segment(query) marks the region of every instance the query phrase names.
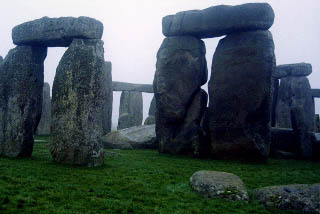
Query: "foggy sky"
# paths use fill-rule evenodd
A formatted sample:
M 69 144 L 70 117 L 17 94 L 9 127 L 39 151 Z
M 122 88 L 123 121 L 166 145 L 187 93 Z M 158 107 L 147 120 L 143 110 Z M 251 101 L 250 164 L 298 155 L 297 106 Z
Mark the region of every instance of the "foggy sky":
M 117 0 L 57 0 L 53 1 L 35 0 L 13 0 L 1 2 L 0 10 L 1 29 L 0 38 L 0 55 L 4 57 L 10 49 L 15 47 L 12 42 L 11 35 L 12 28 L 21 23 L 46 16 L 51 17 L 72 16 L 76 17 L 87 16 L 100 20 L 104 25 L 104 32 L 103 37 L 105 53 L 105 61 L 112 61 L 112 75 L 114 81 L 152 84 L 155 70 L 156 54 L 163 40 L 161 20 L 164 16 L 186 10 L 201 9 L 220 4 L 235 5 L 251 2 L 267 2 L 273 7 L 275 14 L 275 21 L 270 30 L 272 32 L 275 44 L 275 50 L 277 65 L 304 62 L 311 63 L 314 71 L 309 77 L 311 88 L 320 88 L 320 0 L 272 0 L 268 1 L 222 0 Z M 47 58 L 45 62 L 45 81 L 52 85 L 57 65 L 66 48 L 49 48 Z M 204 39 L 207 51 L 208 70 L 210 75 L 212 57 L 219 39 Z M 114 96 L 113 115 L 113 123 L 116 123 L 118 117 L 120 93 L 116 92 Z M 146 117 L 152 96 L 151 94 L 144 94 L 144 118 Z M 316 112 L 320 113 L 320 102 L 316 101 Z M 207 84 L 203 87 L 206 91 Z

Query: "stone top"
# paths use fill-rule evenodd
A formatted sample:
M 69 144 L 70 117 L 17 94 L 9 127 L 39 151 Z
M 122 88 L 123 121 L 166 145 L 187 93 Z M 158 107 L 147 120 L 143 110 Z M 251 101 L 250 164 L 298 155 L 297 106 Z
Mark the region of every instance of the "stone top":
M 180 12 L 174 15 L 170 15 L 163 18 L 162 23 L 162 31 L 165 36 L 172 36 L 191 35 L 200 38 L 208 38 L 217 37 L 230 34 L 236 32 L 255 30 L 268 30 L 273 24 L 275 15 L 271 6 L 267 3 L 249 3 L 236 6 L 231 6 L 223 5 L 215 6 L 202 10 L 193 10 Z
M 99 21 L 89 17 L 82 16 L 78 18 L 71 17 L 67 17 L 53 18 L 45 17 L 24 23 L 14 27 L 12 31 L 12 35 L 13 43 L 17 45 L 29 45 L 53 47 L 68 47 L 71 43 L 74 38 L 83 39 L 101 39 L 103 32 L 103 24 Z
M 112 83 L 113 89 L 113 91 L 132 91 L 148 93 L 154 93 L 153 89 L 153 85 L 151 84 L 139 84 L 129 83 L 113 81 Z
M 311 64 L 307 63 L 297 63 L 293 64 L 286 64 L 277 66 L 275 72 L 273 73 L 273 77 L 279 79 L 290 76 L 307 76 L 311 74 L 312 72 L 312 68 Z

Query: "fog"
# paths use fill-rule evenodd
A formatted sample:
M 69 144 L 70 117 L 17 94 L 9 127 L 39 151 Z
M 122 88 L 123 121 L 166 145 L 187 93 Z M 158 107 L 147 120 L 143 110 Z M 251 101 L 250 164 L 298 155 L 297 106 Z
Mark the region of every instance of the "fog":
M 211 6 L 223 4 L 234 5 L 251 2 L 267 2 L 273 7 L 276 16 L 274 24 L 270 29 L 274 38 L 277 64 L 284 64 L 304 62 L 311 63 L 314 71 L 309 77 L 311 88 L 320 88 L 320 38 L 320 0 L 272 0 L 268 1 L 218 0 L 138 0 L 132 1 L 126 0 L 57 0 L 53 1 L 33 0 L 13 0 L 1 2 L 0 15 L 1 25 L 0 44 L 0 55 L 5 57 L 8 51 L 14 47 L 11 37 L 11 31 L 13 27 L 21 23 L 46 16 L 51 17 L 72 16 L 76 17 L 87 16 L 100 20 L 104 25 L 104 32 L 103 37 L 105 53 L 105 61 L 112 61 L 112 75 L 114 81 L 152 84 L 155 70 L 156 54 L 163 40 L 161 20 L 164 16 L 185 10 L 198 9 L 203 9 Z M 48 54 L 45 64 L 45 81 L 52 85 L 57 65 L 66 48 L 49 48 Z M 209 75 L 211 72 L 211 60 L 218 42 L 218 37 L 213 39 L 205 39 Z M 117 123 L 119 108 L 120 92 L 114 92 L 113 123 Z M 151 99 L 153 95 L 144 93 L 144 119 L 147 115 Z M 320 102 L 316 101 L 316 112 L 320 113 Z M 208 88 L 205 84 L 204 89 Z

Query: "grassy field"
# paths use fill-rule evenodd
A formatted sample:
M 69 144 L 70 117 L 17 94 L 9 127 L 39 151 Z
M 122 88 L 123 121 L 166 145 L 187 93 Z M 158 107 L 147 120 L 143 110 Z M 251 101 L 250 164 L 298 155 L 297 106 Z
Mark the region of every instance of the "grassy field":
M 270 209 L 266 209 L 255 200 L 248 202 L 236 202 L 219 199 L 206 199 L 193 192 L 189 185 L 189 178 L 197 170 L 213 170 L 229 172 L 236 174 L 244 181 L 252 198 L 252 189 L 272 185 L 296 183 L 320 183 L 320 163 L 316 163 L 305 161 L 279 160 L 271 160 L 266 164 L 258 164 L 229 161 L 202 160 L 185 157 L 173 156 L 160 154 L 156 151 L 144 150 L 133 151 L 125 150 L 106 150 L 105 166 L 93 169 L 89 168 L 65 166 L 53 163 L 48 148 L 49 137 L 38 138 L 48 142 L 36 142 L 32 158 L 26 159 L 16 159 L 0 158 L 0 213 L 111 213 L 179 213 L 183 214 L 188 213 L 196 214 L 211 213 L 293 213 Z

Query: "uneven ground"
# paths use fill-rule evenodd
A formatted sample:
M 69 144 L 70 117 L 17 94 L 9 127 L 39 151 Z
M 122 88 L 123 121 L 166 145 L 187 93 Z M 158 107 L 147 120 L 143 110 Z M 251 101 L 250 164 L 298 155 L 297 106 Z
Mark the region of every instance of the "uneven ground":
M 134 151 L 106 150 L 105 165 L 102 167 L 91 169 L 80 167 L 65 166 L 53 163 L 48 148 L 49 137 L 37 137 L 48 142 L 37 142 L 34 149 L 33 157 L 29 159 L 16 159 L 0 158 L 0 213 L 116 213 L 183 213 L 215 213 L 219 214 L 230 213 L 293 213 L 270 209 L 266 209 L 255 200 L 251 200 L 249 203 L 228 201 L 220 199 L 204 199 L 190 189 L 189 178 L 197 170 L 213 170 L 229 172 L 236 174 L 244 181 L 252 198 L 252 189 L 272 185 L 296 183 L 320 183 L 320 164 L 307 161 L 279 160 L 270 160 L 268 164 L 258 164 L 229 161 L 200 160 L 191 158 L 158 154 L 157 151 L 144 150 Z

